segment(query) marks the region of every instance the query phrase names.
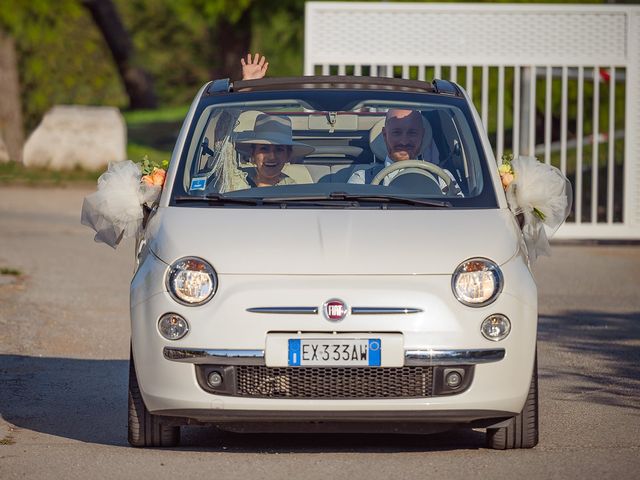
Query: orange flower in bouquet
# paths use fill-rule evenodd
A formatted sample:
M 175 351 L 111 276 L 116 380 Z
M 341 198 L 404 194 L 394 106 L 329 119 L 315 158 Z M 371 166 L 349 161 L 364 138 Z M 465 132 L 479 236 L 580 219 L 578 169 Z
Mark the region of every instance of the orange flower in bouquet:
M 515 179 L 515 174 L 512 167 L 511 162 L 513 156 L 508 156 L 504 155 L 502 159 L 503 163 L 499 167 L 499 173 L 501 178 L 501 182 L 505 191 L 506 191 L 509 186 Z
M 153 162 L 145 155 L 142 162 L 139 164 L 142 175 L 141 180 L 142 183 L 149 186 L 158 186 L 162 187 L 164 185 L 166 174 L 166 169 L 168 166 L 168 161 L 163 161 L 160 166 Z
M 166 171 L 162 168 L 154 167 L 152 173 L 145 175 L 141 178 L 141 181 L 150 186 L 163 186 L 165 179 L 166 175 Z

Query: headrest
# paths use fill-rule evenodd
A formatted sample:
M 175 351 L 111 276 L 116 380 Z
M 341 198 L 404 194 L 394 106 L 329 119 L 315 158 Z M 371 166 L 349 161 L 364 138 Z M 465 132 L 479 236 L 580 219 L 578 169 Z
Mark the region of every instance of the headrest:
M 255 122 L 258 115 L 262 114 L 264 112 L 253 110 L 248 110 L 240 113 L 233 131 L 237 133 L 249 131 L 253 131 L 255 126 Z

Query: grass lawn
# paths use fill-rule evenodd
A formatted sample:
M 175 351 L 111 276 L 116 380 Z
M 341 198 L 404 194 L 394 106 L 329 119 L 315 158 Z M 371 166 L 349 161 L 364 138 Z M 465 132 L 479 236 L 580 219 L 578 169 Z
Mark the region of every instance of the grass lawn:
M 80 168 L 76 168 L 71 170 L 57 171 L 46 169 L 39 167 L 25 167 L 24 165 L 14 162 L 0 163 L 0 185 L 52 186 L 62 186 L 70 184 L 95 183 L 102 171 L 88 171 Z
M 123 115 L 128 126 L 142 125 L 152 123 L 160 123 L 164 122 L 181 123 L 188 112 L 189 105 L 184 106 L 160 108 L 155 110 L 142 110 L 123 112 Z
M 170 160 L 171 156 L 171 150 L 161 150 L 147 145 L 129 142 L 127 146 L 127 155 L 128 159 L 137 162 L 141 162 L 146 155 L 153 162 L 160 165 L 163 160 Z
M 188 106 L 151 110 L 127 112 L 123 113 L 127 126 L 127 158 L 135 162 L 141 162 L 146 155 L 154 163 L 160 164 L 164 160 L 170 159 L 174 142 L 177 137 L 183 120 L 188 110 Z M 79 168 L 61 171 L 57 171 L 35 167 L 26 167 L 15 162 L 0 163 L 0 185 L 55 186 L 62 186 L 72 184 L 95 183 L 104 170 L 96 171 L 89 171 Z
M 189 107 L 183 106 L 153 110 L 125 112 L 124 115 L 127 126 L 128 139 L 127 152 L 128 159 L 138 163 L 146 156 L 155 163 L 159 164 L 165 160 L 170 160 L 172 150 Z

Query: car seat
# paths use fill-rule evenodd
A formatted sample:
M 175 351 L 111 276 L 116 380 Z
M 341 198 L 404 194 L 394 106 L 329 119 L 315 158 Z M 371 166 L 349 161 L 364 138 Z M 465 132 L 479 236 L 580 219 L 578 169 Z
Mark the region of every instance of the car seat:
M 463 154 L 461 141 L 459 137 L 459 133 L 452 115 L 442 110 L 435 110 L 424 113 L 427 119 L 431 124 L 434 135 L 434 144 L 436 144 L 440 155 L 438 166 L 447 170 L 453 175 L 465 195 L 469 193 L 467 189 L 469 184 L 468 179 L 470 173 Z

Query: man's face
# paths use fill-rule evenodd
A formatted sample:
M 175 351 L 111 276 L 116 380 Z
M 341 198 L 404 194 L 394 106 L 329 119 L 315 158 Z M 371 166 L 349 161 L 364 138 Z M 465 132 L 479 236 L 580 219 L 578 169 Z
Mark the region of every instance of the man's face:
M 258 177 L 265 180 L 278 180 L 285 163 L 289 160 L 290 155 L 290 151 L 289 147 L 282 145 L 260 144 L 256 144 L 253 148 L 252 160 L 256 166 Z
M 382 132 L 386 145 L 389 156 L 393 161 L 399 161 L 413 159 L 417 159 L 419 153 L 424 132 L 424 128 L 422 122 L 419 112 L 411 110 L 390 110 L 387 115 L 384 128 Z

